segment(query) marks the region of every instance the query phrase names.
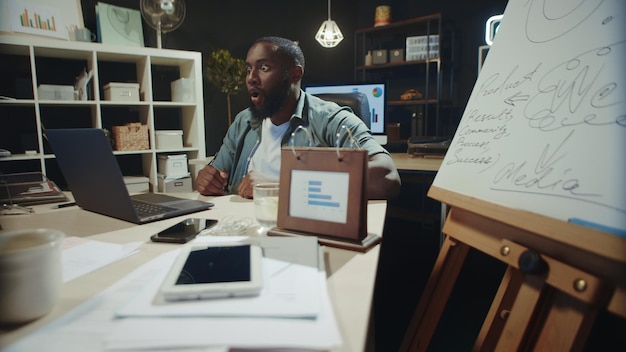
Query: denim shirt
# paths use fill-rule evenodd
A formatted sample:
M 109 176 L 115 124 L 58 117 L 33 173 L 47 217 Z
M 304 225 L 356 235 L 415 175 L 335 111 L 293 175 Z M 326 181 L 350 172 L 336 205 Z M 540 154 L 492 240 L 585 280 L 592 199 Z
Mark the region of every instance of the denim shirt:
M 338 143 L 340 147 L 354 147 L 347 132 L 342 129 L 342 125 L 351 131 L 352 137 L 359 144 L 360 148 L 367 149 L 370 156 L 380 153 L 388 153 L 382 146 L 375 141 L 370 131 L 363 121 L 353 113 L 349 107 L 341 107 L 335 103 L 323 100 L 301 90 L 300 97 L 293 115 L 290 120 L 290 125 L 288 130 L 282 138 L 282 146 L 292 146 L 335 147 Z M 228 172 L 228 180 L 227 193 L 237 193 L 238 185 L 247 173 L 250 159 L 261 139 L 261 121 L 253 118 L 249 107 L 237 114 L 224 139 L 223 143 L 212 162 L 213 166 L 219 170 Z M 308 132 L 300 130 L 293 134 L 300 125 L 306 128 Z

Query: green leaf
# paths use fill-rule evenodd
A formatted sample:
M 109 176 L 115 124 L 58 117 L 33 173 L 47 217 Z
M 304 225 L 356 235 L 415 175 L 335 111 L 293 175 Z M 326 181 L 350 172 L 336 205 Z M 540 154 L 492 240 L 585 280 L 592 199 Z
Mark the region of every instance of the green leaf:
M 230 51 L 223 49 L 219 49 L 211 53 L 210 57 L 207 62 L 206 71 L 206 75 L 208 82 L 217 87 L 222 92 L 228 94 L 234 94 L 241 90 L 245 82 L 245 64 L 244 60 L 232 57 Z

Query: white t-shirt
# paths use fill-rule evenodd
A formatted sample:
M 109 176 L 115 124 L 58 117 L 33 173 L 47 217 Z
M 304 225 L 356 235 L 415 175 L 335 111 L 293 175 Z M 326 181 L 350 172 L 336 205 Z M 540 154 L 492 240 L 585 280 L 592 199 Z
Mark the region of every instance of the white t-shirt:
M 280 174 L 281 156 L 281 144 L 283 136 L 287 131 L 289 127 L 289 121 L 277 126 L 272 123 L 270 118 L 265 118 L 262 122 L 262 134 L 261 141 L 252 155 L 248 171 L 254 170 L 255 177 L 264 180 L 271 180 L 275 181 L 279 179 Z

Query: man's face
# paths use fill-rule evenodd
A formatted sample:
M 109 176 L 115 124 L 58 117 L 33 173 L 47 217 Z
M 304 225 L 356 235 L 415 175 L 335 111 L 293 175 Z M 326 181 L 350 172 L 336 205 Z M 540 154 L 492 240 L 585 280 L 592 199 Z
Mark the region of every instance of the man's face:
M 246 69 L 247 73 L 246 80 L 247 89 L 250 96 L 250 106 L 254 116 L 260 119 L 271 116 L 279 110 L 290 93 L 289 71 L 284 58 L 272 50 L 272 43 L 261 42 L 253 45 L 248 52 L 246 60 Z

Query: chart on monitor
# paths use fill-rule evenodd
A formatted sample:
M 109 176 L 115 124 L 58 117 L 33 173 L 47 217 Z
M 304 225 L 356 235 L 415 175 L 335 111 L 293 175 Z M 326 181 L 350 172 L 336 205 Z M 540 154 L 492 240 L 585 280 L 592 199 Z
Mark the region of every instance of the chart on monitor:
M 323 94 L 346 93 L 360 92 L 365 94 L 368 101 L 370 112 L 370 128 L 376 141 L 383 145 L 387 143 L 387 137 L 385 127 L 386 88 L 385 82 L 362 82 L 364 83 L 330 84 L 308 85 L 305 89 L 306 92 L 314 95 Z

